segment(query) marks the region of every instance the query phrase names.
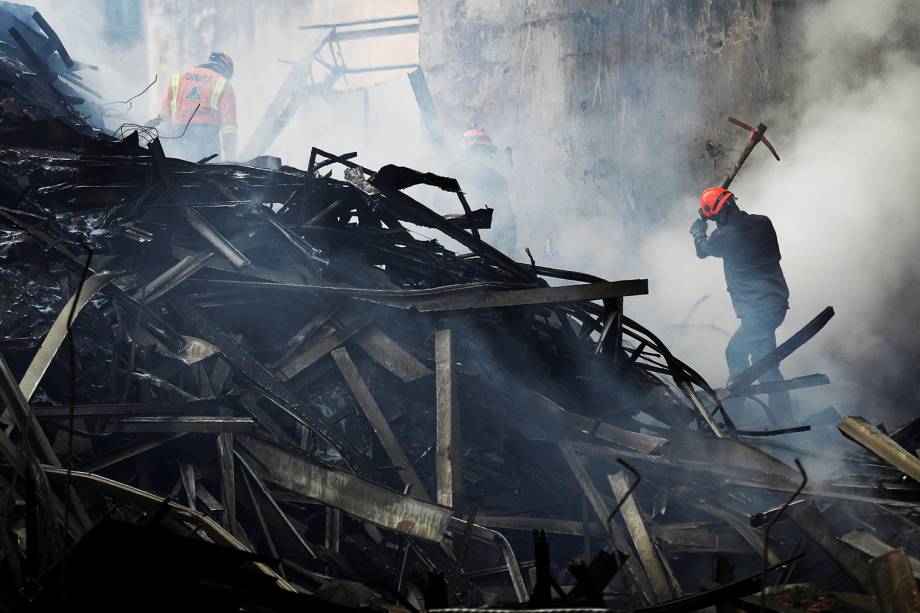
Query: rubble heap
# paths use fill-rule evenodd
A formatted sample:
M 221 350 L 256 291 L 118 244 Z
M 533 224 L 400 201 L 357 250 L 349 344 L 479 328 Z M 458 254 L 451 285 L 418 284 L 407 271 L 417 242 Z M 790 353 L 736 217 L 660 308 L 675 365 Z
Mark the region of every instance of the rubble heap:
M 392 165 L 373 171 L 355 163 L 356 154 L 336 155 L 314 149 L 306 172 L 265 157 L 241 164 L 192 163 L 166 157 L 156 133 L 128 127 L 116 138 L 95 132 L 65 99 L 42 115 L 26 111 L 20 90 L 38 74 L 22 62 L 0 85 L 6 98 L 0 124 L 0 386 L 6 429 L 0 434 L 2 609 L 43 610 L 77 602 L 100 608 L 201 606 L 213 610 L 382 610 L 492 605 L 690 611 L 714 605 L 775 611 L 896 610 L 915 599 L 918 562 L 896 547 L 916 548 L 919 467 L 916 423 L 889 434 L 859 418 L 824 411 L 801 423 L 767 412 L 774 425 L 755 431 L 736 428 L 725 405 L 740 398 L 827 383 L 823 374 L 758 385 L 756 378 L 816 334 L 834 313 L 826 311 L 724 389 L 714 390 L 646 328 L 623 314 L 624 299 L 648 291 L 645 280 L 616 281 L 514 261 L 482 240 L 492 211 L 471 209 L 455 180 Z M 422 183 L 457 195 L 458 215 L 440 216 L 403 191 Z M 837 456 L 824 444 L 836 428 L 870 451 Z M 437 232 L 469 252 L 455 253 L 427 236 Z M 807 467 L 820 465 L 829 479 L 808 478 Z M 57 73 L 41 77 L 53 89 Z

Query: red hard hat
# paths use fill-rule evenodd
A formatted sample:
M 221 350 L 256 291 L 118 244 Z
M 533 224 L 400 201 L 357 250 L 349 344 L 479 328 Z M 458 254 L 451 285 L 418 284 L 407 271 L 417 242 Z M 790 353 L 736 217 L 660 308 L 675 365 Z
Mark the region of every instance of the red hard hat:
M 721 187 L 709 187 L 701 193 L 701 202 L 700 211 L 706 217 L 710 218 L 715 216 L 720 212 L 727 201 L 735 196 L 733 193 Z

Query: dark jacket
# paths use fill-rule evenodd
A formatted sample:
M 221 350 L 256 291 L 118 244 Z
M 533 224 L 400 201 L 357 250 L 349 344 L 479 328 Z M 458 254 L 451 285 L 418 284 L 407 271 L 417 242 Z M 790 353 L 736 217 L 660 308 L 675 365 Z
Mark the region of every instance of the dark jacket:
M 774 228 L 768 217 L 739 211 L 730 220 L 720 225 L 709 236 L 699 235 L 694 240 L 698 257 L 703 258 L 710 256 L 723 258 L 724 272 L 728 289 L 736 315 L 742 318 L 760 311 L 775 311 L 788 309 L 789 291 L 780 264 L 781 257 Z

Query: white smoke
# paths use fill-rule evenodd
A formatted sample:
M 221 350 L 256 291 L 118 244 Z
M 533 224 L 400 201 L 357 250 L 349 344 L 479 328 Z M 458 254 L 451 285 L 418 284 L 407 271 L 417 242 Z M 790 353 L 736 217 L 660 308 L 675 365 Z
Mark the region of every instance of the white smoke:
M 124 117 L 111 117 L 106 126 L 113 129 L 123 122 L 144 123 L 157 115 L 171 75 L 206 61 L 211 50 L 225 51 L 235 60 L 235 74 L 232 82 L 237 98 L 240 154 L 295 63 L 312 56 L 319 30 L 299 30 L 301 25 L 337 22 L 417 13 L 417 0 L 358 0 L 346 3 L 335 0 L 254 0 L 229 4 L 218 0 L 145 0 L 120 4 L 101 0 L 37 0 L 31 2 L 50 22 L 75 58 L 101 66 L 100 72 L 82 71 L 87 82 L 102 93 L 102 103 L 133 97 L 157 76 L 157 83 L 130 106 L 113 104 L 106 108 L 125 113 Z M 358 151 L 365 166 L 378 166 L 389 161 L 414 164 L 426 156 L 424 131 L 405 69 L 380 72 L 351 74 L 339 80 L 332 92 L 303 95 L 300 107 L 266 152 L 281 157 L 285 163 L 305 168 L 312 145 L 337 153 Z M 329 63 L 344 61 L 351 68 L 418 62 L 418 41 L 416 33 L 341 42 L 334 61 L 327 47 L 319 54 Z M 313 75 L 320 82 L 328 73 L 314 62 Z
M 782 161 L 776 164 L 764 149 L 757 149 L 732 186 L 744 210 L 768 215 L 776 226 L 791 294 L 791 310 L 778 335 L 782 341 L 830 303 L 838 313 L 822 333 L 783 364 L 787 376 L 824 370 L 834 379 L 831 392 L 797 394 L 810 404 L 835 402 L 840 409 L 881 416 L 914 409 L 919 351 L 914 321 L 918 308 L 917 196 L 920 176 L 914 169 L 920 150 L 920 135 L 912 125 L 920 97 L 920 4 L 913 0 L 831 0 L 783 10 L 802 10 L 795 45 L 803 51 L 788 103 L 765 114 Z M 527 146 L 517 146 L 522 135 L 503 132 L 500 125 L 487 125 L 500 149 L 514 141 L 517 176 L 538 187 L 545 199 L 519 214 L 520 234 L 542 264 L 576 268 L 611 278 L 648 277 L 650 296 L 626 299 L 626 311 L 656 330 L 674 351 L 718 385 L 727 375 L 722 354 L 727 336 L 736 326 L 718 260 L 697 260 L 687 229 L 694 217 L 698 192 L 683 194 L 664 206 L 654 226 L 627 231 L 618 214 L 636 203 L 621 202 L 623 196 L 588 187 L 581 193 L 568 193 L 551 173 L 527 173 Z M 254 2 L 262 9 L 252 22 L 240 23 L 241 6 L 223 6 L 213 0 L 144 2 L 148 37 L 137 46 L 140 60 L 100 43 L 103 0 L 40 0 L 36 2 L 76 57 L 102 64 L 117 78 L 103 85 L 112 99 L 140 90 L 155 73 L 161 78 L 134 119 L 142 122 L 155 112 L 169 74 L 202 61 L 201 53 L 217 47 L 236 58 L 242 147 L 291 66 L 277 60 L 297 61 L 306 53 L 306 35 L 296 29 L 299 24 L 415 12 L 414 0 L 342 2 Z M 367 112 L 363 92 L 345 92 L 324 98 L 311 97 L 271 149 L 293 165 L 304 166 L 311 144 L 339 153 L 356 150 L 369 168 L 392 161 L 436 172 L 448 172 L 452 156 L 433 157 L 425 142 L 415 102 L 404 77 L 393 74 L 394 80 L 369 90 Z M 685 171 L 680 161 L 700 152 L 680 150 L 654 133 L 631 158 L 611 164 L 626 185 L 654 164 L 673 174 Z M 345 49 L 350 65 L 401 62 L 414 50 L 414 40 L 368 42 Z M 692 109 L 694 83 L 658 83 L 649 101 L 669 96 Z M 593 202 L 614 213 L 579 219 L 557 214 Z M 542 66 L 514 78 L 518 97 L 538 74 L 549 83 L 547 72 L 560 67 Z M 740 144 L 745 135 L 727 124 L 700 130 L 720 134 L 722 142 Z M 528 243 L 527 235 L 543 236 L 548 223 L 555 229 L 552 246 Z M 569 149 L 530 153 L 559 158 L 587 145 L 562 139 Z M 691 130 L 694 112 L 674 115 L 687 122 L 674 132 Z M 182 32 L 187 16 L 194 16 L 195 32 Z M 598 159 L 605 157 L 598 140 L 589 144 Z M 562 95 L 542 87 L 531 96 Z M 703 295 L 687 326 L 680 325 Z M 471 193 L 474 207 L 488 200 Z M 459 126 L 474 117 L 452 118 Z M 530 139 L 539 150 L 539 132 Z M 571 122 L 582 121 L 585 115 L 573 114 Z
M 787 376 L 822 370 L 832 376 L 832 389 L 808 393 L 802 398 L 836 402 L 838 409 L 901 421 L 915 410 L 918 360 L 917 316 L 920 299 L 916 284 L 920 280 L 918 199 L 920 175 L 915 168 L 920 155 L 920 133 L 911 127 L 920 101 L 919 4 L 911 0 L 870 3 L 855 0 L 836 0 L 809 6 L 802 17 L 801 45 L 805 54 L 791 104 L 770 114 L 783 123 L 771 136 L 783 159 L 777 164 L 763 148 L 756 151 L 733 185 L 744 210 L 770 216 L 777 231 L 791 295 L 791 310 L 778 335 L 781 342 L 829 304 L 835 306 L 837 314 L 822 333 L 783 364 Z M 662 324 L 681 321 L 693 302 L 705 293 L 712 296 L 698 308 L 693 321 L 713 323 L 731 331 L 735 327 L 718 260 L 696 260 L 687 228 L 694 217 L 686 214 L 680 223 L 653 233 L 644 244 L 642 255 L 656 300 L 648 302 L 652 317 Z M 721 334 L 701 332 L 675 341 L 674 350 L 707 372 L 717 383 L 726 375 L 719 350 L 725 343 Z M 691 212 L 693 194 L 674 206 Z

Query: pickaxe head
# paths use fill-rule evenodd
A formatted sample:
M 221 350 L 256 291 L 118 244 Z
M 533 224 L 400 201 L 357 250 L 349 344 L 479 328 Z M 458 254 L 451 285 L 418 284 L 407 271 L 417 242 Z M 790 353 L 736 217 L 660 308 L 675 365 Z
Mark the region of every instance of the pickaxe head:
M 761 123 L 755 128 L 733 117 L 729 117 L 728 120 L 732 123 L 749 131 L 751 143 L 755 144 L 759 141 L 764 143 L 768 148 L 778 162 L 780 158 L 772 145 L 764 135 L 764 133 L 767 128 L 765 124 Z
M 748 143 L 741 152 L 738 160 L 727 177 L 723 182 L 721 186 L 724 190 L 728 188 L 758 142 L 763 142 L 769 149 L 777 161 L 781 160 L 770 142 L 764 137 L 764 133 L 767 128 L 765 124 L 761 123 L 755 128 L 735 118 L 729 117 L 729 121 L 747 130 L 750 136 Z

